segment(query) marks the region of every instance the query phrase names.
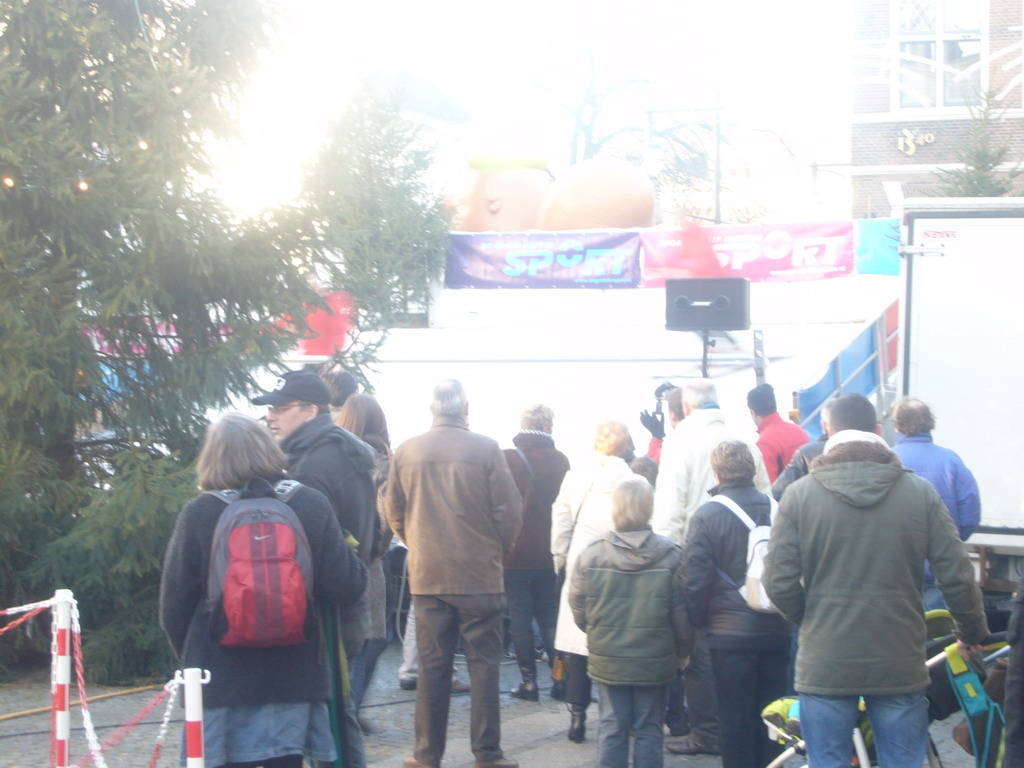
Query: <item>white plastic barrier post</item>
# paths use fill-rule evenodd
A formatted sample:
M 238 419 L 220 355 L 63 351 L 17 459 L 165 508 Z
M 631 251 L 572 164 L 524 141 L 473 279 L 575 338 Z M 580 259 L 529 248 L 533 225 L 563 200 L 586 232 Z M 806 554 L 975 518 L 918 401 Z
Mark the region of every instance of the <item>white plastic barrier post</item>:
M 71 641 L 70 635 L 73 594 L 69 589 L 56 590 L 54 597 L 56 618 L 55 628 L 54 686 L 53 693 L 55 768 L 67 768 L 70 764 L 70 701 Z
M 210 681 L 210 672 L 196 668 L 186 668 L 183 675 L 185 690 L 186 748 L 187 768 L 205 768 L 202 685 Z M 181 672 L 177 672 L 175 677 L 180 679 Z

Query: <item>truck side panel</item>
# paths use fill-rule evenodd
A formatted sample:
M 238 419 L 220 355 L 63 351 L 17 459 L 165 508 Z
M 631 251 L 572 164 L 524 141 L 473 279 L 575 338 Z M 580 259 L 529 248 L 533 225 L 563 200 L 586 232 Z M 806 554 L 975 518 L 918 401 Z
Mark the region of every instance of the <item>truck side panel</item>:
M 982 499 L 982 526 L 1024 530 L 1024 291 L 1024 211 L 917 211 L 907 208 L 905 238 L 912 247 L 905 256 L 906 295 L 903 358 L 903 390 L 930 404 L 937 417 L 936 441 L 959 452 L 978 480 Z

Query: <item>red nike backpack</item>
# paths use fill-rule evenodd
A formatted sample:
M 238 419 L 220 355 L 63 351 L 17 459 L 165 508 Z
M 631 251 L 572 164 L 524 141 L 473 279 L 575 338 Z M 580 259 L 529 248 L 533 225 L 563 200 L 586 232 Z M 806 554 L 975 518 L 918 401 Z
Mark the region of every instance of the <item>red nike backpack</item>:
M 261 647 L 294 645 L 304 642 L 307 612 L 312 604 L 313 569 L 310 545 L 300 521 L 287 502 L 302 484 L 286 479 L 274 487 L 274 496 L 241 499 L 239 491 L 217 491 L 212 493 L 228 503 L 215 527 L 208 578 L 207 605 L 213 639 L 222 647 Z

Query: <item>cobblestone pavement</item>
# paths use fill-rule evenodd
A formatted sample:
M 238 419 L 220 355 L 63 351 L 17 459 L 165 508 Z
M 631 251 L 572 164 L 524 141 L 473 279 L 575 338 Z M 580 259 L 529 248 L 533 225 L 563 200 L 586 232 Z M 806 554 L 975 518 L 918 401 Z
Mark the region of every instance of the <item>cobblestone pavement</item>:
M 567 741 L 568 716 L 564 705 L 543 695 L 540 703 L 524 702 L 502 695 L 502 742 L 507 755 L 517 759 L 524 768 L 594 768 L 596 764 L 596 705 L 590 709 L 593 726 L 588 729 L 586 743 L 577 745 Z M 393 644 L 381 658 L 362 713 L 377 729 L 364 739 L 370 768 L 398 768 L 411 752 L 415 693 L 401 690 L 396 682 L 401 650 Z M 0 721 L 0 768 L 45 768 L 48 764 L 49 734 L 49 710 L 38 713 Z M 164 709 L 163 704 L 146 717 L 122 743 L 105 754 L 108 768 L 145 768 L 149 765 Z M 31 670 L 14 682 L 0 684 L 0 716 L 49 706 L 49 670 Z M 90 703 L 89 708 L 101 741 L 111 736 L 159 693 L 159 689 L 127 694 Z M 470 768 L 474 765 L 469 745 L 469 700 L 466 694 L 453 696 L 445 765 L 449 768 Z M 960 715 L 954 715 L 946 722 L 933 724 L 932 731 L 945 768 L 971 768 L 973 760 L 949 739 L 949 731 Z M 170 768 L 179 764 L 182 712 L 176 705 L 166 745 L 157 768 Z M 72 764 L 84 759 L 88 752 L 79 708 L 72 709 Z M 688 758 L 666 754 L 665 767 L 719 768 L 720 759 L 707 756 Z M 519 680 L 515 664 L 509 659 L 502 667 L 502 689 L 511 690 Z M 127 690 L 90 685 L 86 691 L 90 697 Z M 467 679 L 462 663 L 461 678 Z

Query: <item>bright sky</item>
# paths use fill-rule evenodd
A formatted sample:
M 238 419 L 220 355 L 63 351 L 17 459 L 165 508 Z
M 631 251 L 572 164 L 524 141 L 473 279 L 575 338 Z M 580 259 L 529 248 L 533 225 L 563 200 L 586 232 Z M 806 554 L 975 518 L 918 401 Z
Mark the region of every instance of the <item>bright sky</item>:
M 553 96 L 572 102 L 589 78 L 587 50 L 593 50 L 600 88 L 633 78 L 654 81 L 655 102 L 622 102 L 623 119 L 642 126 L 646 108 L 694 109 L 722 103 L 725 124 L 782 129 L 807 162 L 834 163 L 846 157 L 849 104 L 849 59 L 851 28 L 847 1 L 791 0 L 768 4 L 760 0 L 632 0 L 612 3 L 607 0 L 520 0 L 515 3 L 489 3 L 476 0 L 381 0 L 358 4 L 321 0 L 281 0 L 277 39 L 242 106 L 242 143 L 217 153 L 224 198 L 231 206 L 249 214 L 290 199 L 297 193 L 300 167 L 314 155 L 328 120 L 339 113 L 360 79 L 373 72 L 410 72 L 427 79 L 476 117 L 467 152 L 540 152 L 556 165 L 565 161 L 569 127 Z

